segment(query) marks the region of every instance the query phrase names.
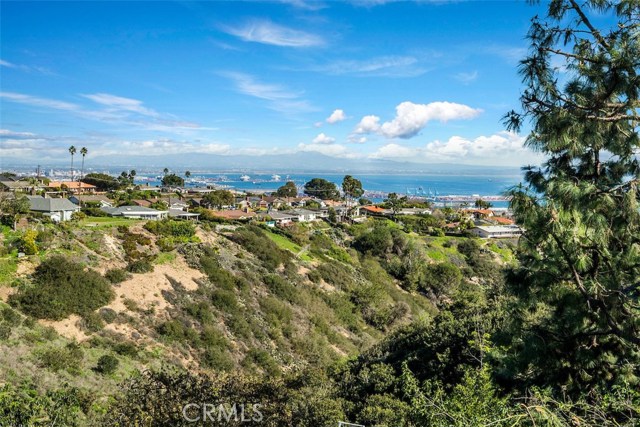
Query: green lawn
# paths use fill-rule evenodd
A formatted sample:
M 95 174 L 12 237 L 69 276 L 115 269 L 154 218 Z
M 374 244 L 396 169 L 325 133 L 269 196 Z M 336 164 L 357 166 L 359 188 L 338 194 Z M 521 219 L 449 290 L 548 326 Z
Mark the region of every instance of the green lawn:
M 87 217 L 79 222 L 80 226 L 91 227 L 110 227 L 122 225 L 134 225 L 138 223 L 142 222 L 142 220 L 129 219 L 125 218 L 109 217 Z
M 270 232 L 267 232 L 267 234 L 271 240 L 275 242 L 280 248 L 287 250 L 297 255 L 303 248 L 301 247 L 284 236 Z M 313 261 L 310 255 L 306 251 L 299 255 L 299 258 L 304 261 Z
M 0 286 L 2 286 L 10 284 L 14 277 L 17 270 L 17 264 L 16 259 L 12 258 L 2 258 L 0 261 Z

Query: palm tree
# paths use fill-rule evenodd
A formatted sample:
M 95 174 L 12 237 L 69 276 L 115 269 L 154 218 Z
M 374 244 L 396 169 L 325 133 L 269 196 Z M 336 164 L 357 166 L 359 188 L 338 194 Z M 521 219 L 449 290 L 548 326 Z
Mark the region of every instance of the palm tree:
M 73 168 L 73 157 L 76 153 L 77 151 L 75 147 L 74 145 L 70 146 L 68 150 L 71 155 L 71 167 L 70 171 L 71 175 L 71 181 L 75 180 L 74 179 Z
M 169 173 L 169 169 L 165 167 L 163 171 L 165 176 L 166 175 Z
M 83 176 L 84 178 L 84 164 L 85 156 L 87 155 L 88 151 L 86 147 L 83 147 L 80 149 L 80 153 L 82 156 L 81 177 L 80 175 L 79 183 L 80 187 L 81 187 Z
M 185 177 L 189 178 L 191 176 L 191 172 L 190 171 L 186 171 L 185 173 Z

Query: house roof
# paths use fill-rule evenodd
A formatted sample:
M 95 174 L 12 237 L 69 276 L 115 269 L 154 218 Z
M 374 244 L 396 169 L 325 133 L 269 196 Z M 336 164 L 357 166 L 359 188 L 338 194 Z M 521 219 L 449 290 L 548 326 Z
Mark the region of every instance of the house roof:
M 511 219 L 503 217 L 495 216 L 491 219 L 501 225 L 510 225 L 516 223 Z
M 196 217 L 196 218 L 200 215 L 199 213 L 195 213 L 189 212 L 179 209 L 169 209 L 169 216 L 172 217 L 192 217 L 190 218 Z
M 383 213 L 387 211 L 383 208 L 376 206 L 365 206 L 361 209 L 374 213 Z
M 75 196 L 71 196 L 81 202 L 103 202 L 112 203 L 112 200 L 105 196 L 101 195 L 73 195 Z
M 284 211 L 290 213 L 297 216 L 298 215 L 315 215 L 319 214 L 319 212 L 305 209 L 292 209 L 294 210 Z
M 57 198 L 46 198 L 39 196 L 27 196 L 30 204 L 30 210 L 40 212 L 74 211 L 79 210 L 79 207 L 67 199 Z
M 153 203 L 149 201 L 141 199 L 135 199 L 131 201 L 131 202 L 138 206 L 143 207 L 148 207 Z
M 9 189 L 22 189 L 34 187 L 38 187 L 41 185 L 39 184 L 32 184 L 26 181 L 2 181 L 1 183 L 0 181 L 0 186 L 3 186 Z
M 272 211 L 265 214 L 275 220 L 281 220 L 292 219 L 296 217 L 296 215 L 291 213 L 284 212 L 278 211 Z
M 475 228 L 484 231 L 488 233 L 497 233 L 512 232 L 510 233 L 522 231 L 522 229 L 515 225 L 511 225 L 513 226 L 477 226 L 473 228 Z
M 63 184 L 70 189 L 93 189 L 97 187 L 94 185 L 82 182 L 76 181 L 51 181 L 48 185 L 49 188 L 61 188 Z

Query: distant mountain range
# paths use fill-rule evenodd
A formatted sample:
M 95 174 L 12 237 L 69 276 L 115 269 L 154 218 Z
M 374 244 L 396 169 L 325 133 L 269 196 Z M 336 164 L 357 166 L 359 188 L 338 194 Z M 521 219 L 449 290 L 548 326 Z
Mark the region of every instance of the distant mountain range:
M 258 171 L 283 173 L 294 172 L 386 173 L 405 174 L 422 173 L 468 175 L 511 175 L 520 173 L 519 168 L 511 167 L 452 164 L 431 164 L 404 162 L 376 159 L 349 159 L 332 157 L 317 153 L 299 152 L 300 153 L 256 156 L 246 155 L 223 155 L 196 153 L 190 153 L 158 155 L 115 155 L 88 157 L 86 163 L 86 170 L 108 169 L 113 171 L 135 169 L 139 171 L 160 171 L 165 167 L 174 170 L 189 170 L 196 172 Z M 0 169 L 25 168 L 33 169 L 37 166 L 33 160 L 18 158 L 5 158 L 0 160 Z M 69 162 L 43 159 L 40 166 L 44 169 L 69 167 Z M 79 168 L 78 161 L 74 167 Z

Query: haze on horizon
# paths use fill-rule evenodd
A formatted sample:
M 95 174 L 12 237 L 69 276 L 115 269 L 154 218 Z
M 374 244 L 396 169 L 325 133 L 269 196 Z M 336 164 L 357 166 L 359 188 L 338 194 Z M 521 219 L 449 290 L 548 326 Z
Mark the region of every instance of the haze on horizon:
M 523 147 L 524 136 L 506 132 L 500 121 L 505 112 L 518 107 L 521 82 L 516 66 L 526 53 L 526 31 L 538 8 L 522 2 L 328 2 L 281 1 L 275 2 L 81 2 L 2 2 L 0 167 L 16 162 L 58 163 L 67 160 L 69 145 L 88 147 L 87 163 L 112 156 L 169 155 L 179 159 L 181 154 L 251 155 L 317 153 L 343 160 L 387 160 L 417 163 L 450 163 L 483 166 L 517 166 L 541 161 L 539 156 Z

